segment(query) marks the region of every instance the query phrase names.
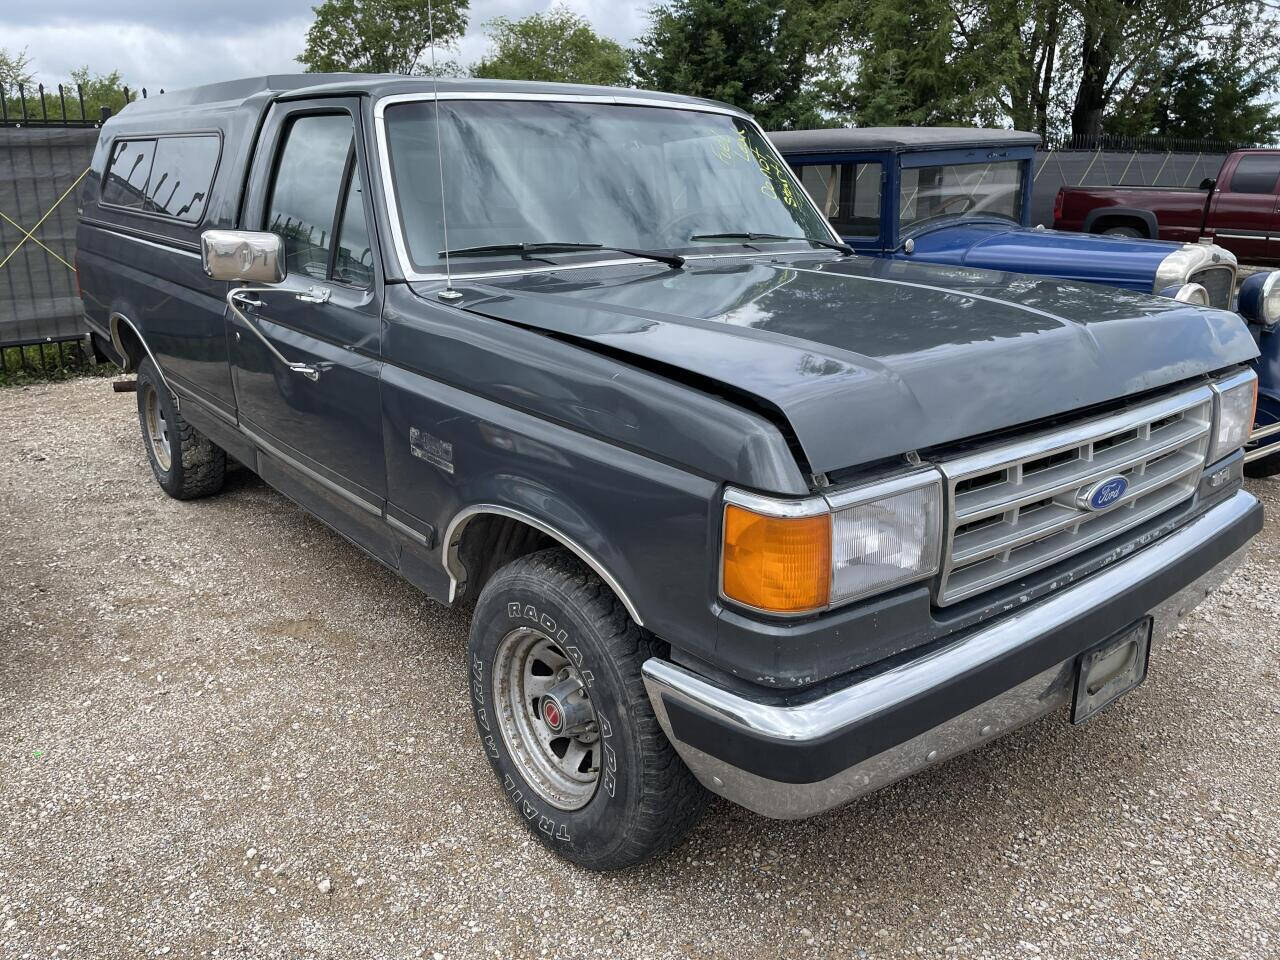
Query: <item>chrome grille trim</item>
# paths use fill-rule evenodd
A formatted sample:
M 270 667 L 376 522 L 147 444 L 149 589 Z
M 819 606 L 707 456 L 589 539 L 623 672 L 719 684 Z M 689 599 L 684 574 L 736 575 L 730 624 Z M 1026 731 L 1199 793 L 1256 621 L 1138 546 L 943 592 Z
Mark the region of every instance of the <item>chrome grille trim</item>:
M 942 568 L 935 582 L 934 601 L 943 607 L 1026 575 L 1100 543 L 1163 512 L 1194 495 L 1203 471 L 1213 419 L 1213 393 L 1206 385 L 1108 415 L 1079 422 L 938 463 L 945 479 L 946 515 Z M 1123 474 L 1130 485 L 1116 505 L 1101 513 L 1077 506 L 1077 495 L 1094 483 Z
M 1217 264 L 1194 272 L 1189 276 L 1188 281 L 1202 285 L 1208 293 L 1211 306 L 1223 309 L 1230 309 L 1236 278 L 1236 268 L 1229 264 Z

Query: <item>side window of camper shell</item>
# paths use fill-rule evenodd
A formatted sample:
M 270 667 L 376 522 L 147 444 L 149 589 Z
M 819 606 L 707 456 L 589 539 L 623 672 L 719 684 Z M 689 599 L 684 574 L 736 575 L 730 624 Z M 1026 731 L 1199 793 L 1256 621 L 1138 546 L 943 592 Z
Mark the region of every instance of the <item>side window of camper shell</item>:
M 221 140 L 214 134 L 200 134 L 126 139 L 116 141 L 112 148 L 103 182 L 102 203 L 189 224 L 199 223 L 203 218 L 220 154 Z

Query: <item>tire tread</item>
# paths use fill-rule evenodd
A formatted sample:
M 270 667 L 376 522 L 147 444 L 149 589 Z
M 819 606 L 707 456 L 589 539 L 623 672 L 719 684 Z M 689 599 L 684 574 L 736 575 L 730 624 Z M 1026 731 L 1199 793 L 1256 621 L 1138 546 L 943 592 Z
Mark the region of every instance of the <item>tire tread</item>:
M 621 869 L 664 855 L 680 842 L 701 817 L 708 794 L 674 750 L 658 722 L 641 679 L 641 666 L 647 658 L 667 655 L 667 645 L 636 624 L 614 592 L 578 558 L 559 546 L 529 554 L 503 567 L 486 586 L 481 597 L 519 580 L 533 580 L 541 590 L 551 586 L 597 626 L 606 651 L 624 677 L 627 702 L 618 705 L 638 726 L 641 755 L 645 758 L 644 774 L 640 779 L 641 799 L 617 847 L 603 852 L 588 865 L 596 869 Z

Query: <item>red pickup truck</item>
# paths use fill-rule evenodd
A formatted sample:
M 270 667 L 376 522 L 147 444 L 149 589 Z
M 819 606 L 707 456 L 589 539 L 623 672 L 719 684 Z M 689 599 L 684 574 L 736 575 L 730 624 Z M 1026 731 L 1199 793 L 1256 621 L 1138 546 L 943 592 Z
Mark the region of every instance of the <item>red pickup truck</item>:
M 1216 179 L 1206 179 L 1195 189 L 1126 186 L 1108 187 L 1062 187 L 1055 200 L 1055 229 L 1187 242 L 1208 239 L 1234 253 L 1241 262 L 1280 265 L 1280 150 L 1238 150 L 1227 156 Z

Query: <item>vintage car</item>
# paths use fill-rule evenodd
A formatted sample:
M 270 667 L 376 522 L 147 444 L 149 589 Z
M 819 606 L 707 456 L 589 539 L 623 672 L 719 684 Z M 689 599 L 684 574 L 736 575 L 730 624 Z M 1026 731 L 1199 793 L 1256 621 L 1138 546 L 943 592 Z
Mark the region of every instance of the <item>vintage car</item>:
M 90 329 L 136 380 L 141 439 L 159 486 L 180 500 L 217 493 L 231 457 L 436 600 L 472 607 L 469 642 L 458 646 L 457 710 L 468 709 L 511 816 L 551 849 L 592 869 L 623 868 L 671 848 L 698 819 L 708 790 L 775 819 L 815 815 L 1054 711 L 1082 723 L 1180 654 L 1171 628 L 1234 567 L 1262 523 L 1260 502 L 1243 488 L 1243 446 L 1254 417 L 1256 344 L 1236 314 L 1141 293 L 977 269 L 856 256 L 838 238 L 754 121 L 726 104 L 635 90 L 491 81 L 304 75 L 264 77 L 169 93 L 130 105 L 104 126 L 80 202 L 77 265 Z
M 769 135 L 845 241 L 858 251 L 881 257 L 1002 270 L 1112 286 L 1240 311 L 1260 348 L 1258 421 L 1247 452 L 1247 472 L 1264 477 L 1280 472 L 1280 272 L 1251 275 L 1236 299 L 1237 263 L 1231 251 L 1209 243 L 1180 243 L 1142 239 L 1134 235 L 1089 235 L 1031 227 L 1030 210 L 1037 134 L 1017 131 L 955 127 L 911 128 L 885 127 L 777 132 Z

